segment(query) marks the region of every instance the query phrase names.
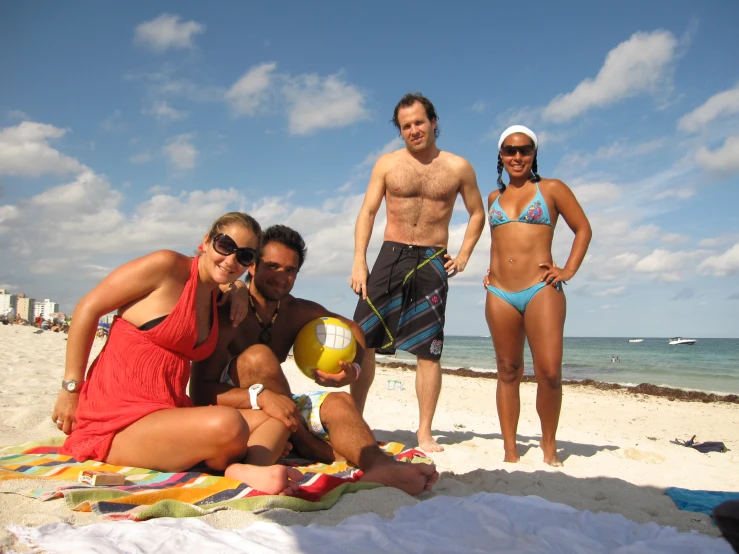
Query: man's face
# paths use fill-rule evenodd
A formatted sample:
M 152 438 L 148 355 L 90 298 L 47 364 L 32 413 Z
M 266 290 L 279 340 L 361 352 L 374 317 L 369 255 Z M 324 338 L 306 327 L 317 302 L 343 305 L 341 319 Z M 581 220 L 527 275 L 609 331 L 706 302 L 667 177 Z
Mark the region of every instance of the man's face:
M 398 112 L 398 119 L 401 134 L 408 149 L 413 152 L 420 152 L 434 145 L 435 143 L 434 131 L 436 127 L 436 122 L 433 122 L 428 119 L 425 109 L 421 103 L 416 102 L 409 107 L 400 108 Z
M 255 286 L 264 298 L 270 301 L 277 301 L 288 295 L 292 289 L 299 270 L 299 257 L 297 252 L 278 242 L 269 242 L 263 249 L 263 254 L 259 262 L 249 269 L 252 274 Z

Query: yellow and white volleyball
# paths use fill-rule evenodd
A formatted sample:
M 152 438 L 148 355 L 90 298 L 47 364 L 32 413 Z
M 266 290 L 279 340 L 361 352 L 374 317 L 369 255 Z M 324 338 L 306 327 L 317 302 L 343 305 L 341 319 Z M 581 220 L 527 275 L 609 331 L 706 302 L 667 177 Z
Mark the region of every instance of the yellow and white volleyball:
M 342 370 L 339 364 L 339 360 L 350 364 L 356 356 L 356 340 L 349 326 L 341 320 L 331 317 L 322 317 L 311 321 L 302 328 L 298 334 L 293 349 L 294 359 L 299 369 L 307 376 L 312 379 L 314 378 L 314 370 L 318 369 L 326 373 L 337 373 Z

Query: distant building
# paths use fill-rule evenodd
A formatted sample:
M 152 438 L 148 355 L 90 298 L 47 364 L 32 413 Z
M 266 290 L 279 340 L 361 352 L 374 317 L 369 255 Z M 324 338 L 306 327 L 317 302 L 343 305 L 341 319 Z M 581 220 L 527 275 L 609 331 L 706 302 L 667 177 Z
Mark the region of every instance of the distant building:
M 0 316 L 10 312 L 11 310 L 15 311 L 17 307 L 17 295 L 9 293 L 4 289 L 0 289 Z
M 52 314 L 59 311 L 59 304 L 48 299 L 44 299 L 44 302 L 35 302 L 34 313 L 34 318 L 38 316 L 42 316 L 44 320 L 52 319 Z
M 100 318 L 99 321 L 101 323 L 112 324 L 113 320 L 113 319 L 117 313 L 117 312 L 114 311 Z
M 16 314 L 26 321 L 30 322 L 34 319 L 35 315 L 35 306 L 36 302 L 35 299 L 25 297 L 25 295 L 19 295 L 17 302 Z

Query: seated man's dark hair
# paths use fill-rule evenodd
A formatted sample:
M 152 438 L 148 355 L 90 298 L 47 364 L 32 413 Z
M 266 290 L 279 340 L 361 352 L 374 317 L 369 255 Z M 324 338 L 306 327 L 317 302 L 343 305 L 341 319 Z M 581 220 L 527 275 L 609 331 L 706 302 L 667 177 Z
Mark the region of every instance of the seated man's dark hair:
M 263 253 L 264 247 L 271 242 L 277 242 L 296 252 L 299 258 L 299 264 L 298 268 L 300 269 L 304 263 L 307 252 L 307 248 L 301 235 L 296 231 L 284 225 L 273 225 L 266 229 L 263 233 L 260 251 L 260 257 Z

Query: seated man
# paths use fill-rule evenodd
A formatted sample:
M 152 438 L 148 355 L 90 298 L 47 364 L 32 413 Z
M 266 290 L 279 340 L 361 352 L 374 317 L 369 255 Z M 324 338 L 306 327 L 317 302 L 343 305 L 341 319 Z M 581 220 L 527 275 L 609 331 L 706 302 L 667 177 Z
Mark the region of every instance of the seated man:
M 293 398 L 280 365 L 286 358 L 300 329 L 308 322 L 318 317 L 328 316 L 339 317 L 315 303 L 293 297 L 290 293 L 305 256 L 305 243 L 297 232 L 284 226 L 273 226 L 265 231 L 258 261 L 250 271 L 251 278 L 249 286 L 251 310 L 240 326 L 234 328 L 227 324 L 221 325 L 218 344 L 213 354 L 204 361 L 193 364 L 190 389 L 191 398 L 198 405 L 214 404 L 242 408 L 262 409 L 267 414 L 283 422 L 293 431 L 292 442 L 303 456 L 330 463 L 341 456 L 364 471 L 363 480 L 395 487 L 414 495 L 430 489 L 439 476 L 433 465 L 399 463 L 382 453 L 350 394 L 339 392 L 318 392 Z M 356 376 L 356 368 L 344 363 L 344 370 L 338 376 L 318 375 L 317 383 L 327 386 L 339 385 Z M 339 318 L 350 323 L 363 345 L 363 337 L 352 322 Z M 225 322 L 228 316 L 223 310 L 221 316 Z M 363 355 L 359 347 L 357 360 Z

